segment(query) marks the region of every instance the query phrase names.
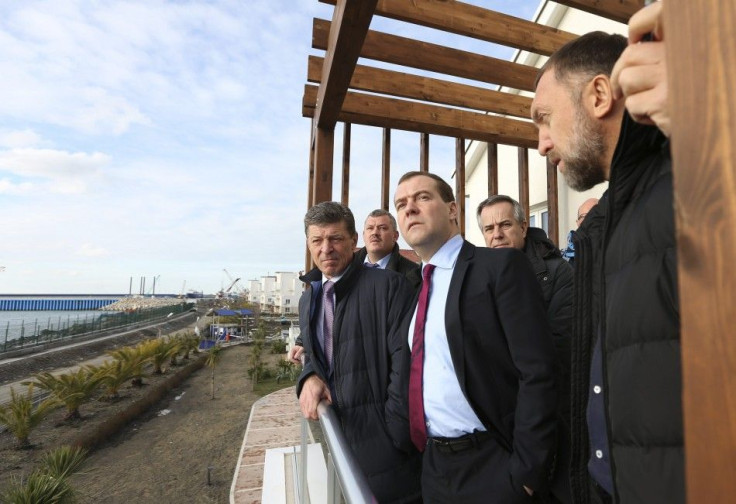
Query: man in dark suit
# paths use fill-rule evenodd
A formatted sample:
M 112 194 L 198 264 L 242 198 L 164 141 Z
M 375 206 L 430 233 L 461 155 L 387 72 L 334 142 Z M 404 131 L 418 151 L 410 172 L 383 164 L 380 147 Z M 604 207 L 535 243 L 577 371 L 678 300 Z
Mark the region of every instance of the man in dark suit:
M 505 503 L 528 502 L 533 495 L 547 493 L 550 465 L 555 445 L 555 410 L 557 405 L 554 376 L 554 352 L 541 291 L 527 258 L 519 250 L 477 248 L 459 235 L 457 206 L 450 186 L 438 176 L 424 172 L 409 172 L 400 179 L 395 195 L 395 205 L 402 236 L 422 260 L 423 281 L 415 310 L 404 322 L 411 353 L 402 374 L 408 385 L 408 404 L 411 442 L 424 453 L 422 472 L 422 495 L 425 502 L 462 502 Z
M 387 210 L 377 209 L 371 212 L 365 220 L 363 233 L 364 247 L 356 253 L 356 260 L 361 262 L 367 267 L 377 267 L 398 272 L 406 277 L 412 287 L 417 288 L 421 282 L 418 265 L 400 254 L 398 243 L 399 234 L 396 220 Z
M 354 261 L 367 267 L 379 268 L 397 272 L 405 276 L 412 288 L 416 291 L 421 283 L 421 277 L 418 264 L 404 257 L 400 253 L 397 241 L 399 234 L 395 218 L 388 211 L 381 209 L 376 209 L 369 214 L 364 224 L 363 237 L 365 246 L 356 252 Z M 294 344 L 287 353 L 288 359 L 295 364 L 301 364 L 301 357 L 304 351 L 303 341 L 300 334 L 296 339 Z

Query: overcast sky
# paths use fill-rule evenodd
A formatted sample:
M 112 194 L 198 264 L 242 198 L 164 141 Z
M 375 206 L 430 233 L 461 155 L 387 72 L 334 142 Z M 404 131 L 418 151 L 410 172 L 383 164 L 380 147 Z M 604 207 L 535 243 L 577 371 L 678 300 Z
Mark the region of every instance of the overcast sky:
M 184 287 L 212 293 L 229 283 L 223 269 L 244 280 L 279 271 L 299 271 L 304 263 L 303 217 L 305 210 L 310 119 L 301 118 L 301 100 L 306 77 L 307 55 L 321 53 L 310 48 L 312 17 L 331 18 L 332 7 L 311 0 L 112 1 L 30 0 L 0 3 L 0 209 L 2 232 L 0 259 L 0 293 L 127 293 L 131 276 L 135 294 L 144 275 L 149 292 L 153 276 L 158 276 L 156 292 L 178 293 Z M 381 129 L 352 126 L 351 206 L 360 225 L 368 212 L 380 205 Z M 510 59 L 512 50 L 377 18 L 371 28 Z M 392 190 L 401 173 L 419 167 L 418 134 L 394 131 L 392 137 Z M 454 140 L 432 136 L 429 169 L 449 179 L 454 167 Z M 530 19 L 538 6 L 538 1 L 476 1 L 469 2 Z M 335 176 L 334 198 L 339 198 L 339 169 Z M 338 127 L 335 145 L 341 145 L 342 127 Z

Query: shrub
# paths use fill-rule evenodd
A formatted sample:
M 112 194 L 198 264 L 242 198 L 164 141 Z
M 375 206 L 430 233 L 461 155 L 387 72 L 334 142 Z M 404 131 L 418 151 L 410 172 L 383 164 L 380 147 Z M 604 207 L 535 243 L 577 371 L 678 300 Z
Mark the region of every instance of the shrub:
M 11 386 L 11 402 L 4 406 L 0 406 L 0 423 L 5 425 L 15 436 L 18 442 L 19 448 L 26 448 L 30 447 L 29 437 L 30 433 L 54 408 L 58 406 L 58 402 L 54 399 L 47 399 L 34 407 L 33 400 L 33 384 L 29 384 L 28 388 L 25 396 L 17 395 Z
M 62 403 L 66 406 L 67 410 L 66 420 L 82 418 L 79 410 L 80 406 L 89 400 L 99 386 L 99 378 L 85 368 L 80 368 L 75 372 L 70 372 L 56 376 L 47 372 L 34 375 L 35 382 L 23 382 L 24 384 L 33 383 L 39 387 L 48 391 Z

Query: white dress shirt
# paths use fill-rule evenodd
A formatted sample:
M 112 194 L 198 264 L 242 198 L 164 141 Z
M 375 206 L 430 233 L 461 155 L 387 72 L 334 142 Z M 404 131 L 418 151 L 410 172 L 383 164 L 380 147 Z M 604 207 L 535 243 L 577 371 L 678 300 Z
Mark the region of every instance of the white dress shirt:
M 428 262 L 436 267 L 432 275 L 424 339 L 423 394 L 425 417 L 428 436 L 455 438 L 475 431 L 486 431 L 484 427 L 466 399 L 460 387 L 452 360 L 446 332 L 445 318 L 446 302 L 453 272 L 463 241 L 459 233 L 446 242 L 433 256 Z M 409 330 L 409 345 L 411 349 L 416 315 L 416 307 Z M 459 334 L 452 337 L 463 337 Z

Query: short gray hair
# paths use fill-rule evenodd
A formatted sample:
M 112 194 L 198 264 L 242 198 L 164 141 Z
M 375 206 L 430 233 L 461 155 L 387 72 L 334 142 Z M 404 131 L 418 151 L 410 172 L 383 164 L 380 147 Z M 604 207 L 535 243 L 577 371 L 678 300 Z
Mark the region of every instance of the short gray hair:
M 396 220 L 391 213 L 386 210 L 382 209 L 376 209 L 369 213 L 366 219 L 373 217 L 374 218 L 385 216 L 389 216 L 388 217 L 392 225 L 393 231 L 398 231 L 397 223 Z
M 347 230 L 351 237 L 357 235 L 355 224 L 355 220 L 352 211 L 346 206 L 336 202 L 321 202 L 311 207 L 307 212 L 304 219 L 304 225 L 305 235 L 307 235 L 309 226 L 314 225 L 321 226 L 343 222 L 345 222 Z
M 519 224 L 526 222 L 526 219 L 524 211 L 519 202 L 507 195 L 494 195 L 489 197 L 478 205 L 476 215 L 479 227 L 482 232 L 483 228 L 481 221 L 481 214 L 483 209 L 492 205 L 503 202 L 510 203 L 513 208 L 513 215 Z

